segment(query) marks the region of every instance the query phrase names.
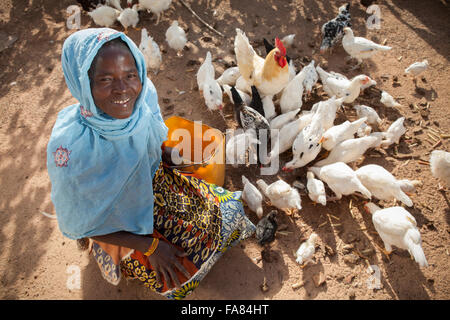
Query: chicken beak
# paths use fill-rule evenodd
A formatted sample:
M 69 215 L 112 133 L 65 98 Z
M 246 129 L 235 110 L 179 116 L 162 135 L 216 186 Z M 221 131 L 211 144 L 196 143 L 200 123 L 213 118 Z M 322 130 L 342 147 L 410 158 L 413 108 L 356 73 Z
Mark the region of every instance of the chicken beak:
M 323 137 L 319 140 L 319 144 L 321 144 L 327 139 L 322 136 Z

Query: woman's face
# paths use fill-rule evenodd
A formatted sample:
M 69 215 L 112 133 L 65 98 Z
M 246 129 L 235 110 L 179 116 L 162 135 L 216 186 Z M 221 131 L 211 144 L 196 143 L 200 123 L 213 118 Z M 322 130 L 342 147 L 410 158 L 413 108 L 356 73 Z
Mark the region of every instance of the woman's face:
M 133 112 L 135 103 L 142 89 L 142 86 L 134 58 L 129 50 L 123 46 L 115 45 L 100 48 L 98 55 L 94 61 L 93 70 L 91 77 L 91 90 L 94 101 L 97 107 L 113 118 L 122 119 L 128 118 Z

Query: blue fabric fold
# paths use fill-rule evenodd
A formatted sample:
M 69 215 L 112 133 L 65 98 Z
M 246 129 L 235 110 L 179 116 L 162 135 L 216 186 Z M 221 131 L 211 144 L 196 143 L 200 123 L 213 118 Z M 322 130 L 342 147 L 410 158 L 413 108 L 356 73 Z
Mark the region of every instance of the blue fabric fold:
M 62 65 L 65 78 L 69 90 L 79 103 L 67 107 L 60 111 L 52 131 L 47 148 L 47 167 L 52 186 L 51 197 L 56 213 L 60 230 L 67 238 L 76 239 L 120 231 L 126 231 L 138 234 L 151 234 L 153 230 L 153 197 L 152 180 L 161 160 L 161 143 L 167 139 L 168 130 L 161 116 L 155 87 L 147 77 L 145 59 L 136 44 L 124 34 L 110 28 L 96 28 L 78 31 L 67 38 L 63 46 L 62 55 Z M 96 107 L 91 92 L 88 71 L 95 56 L 103 44 L 118 37 L 125 41 L 134 57 L 142 84 L 142 90 L 136 102 L 132 115 L 125 119 L 115 119 L 107 115 Z

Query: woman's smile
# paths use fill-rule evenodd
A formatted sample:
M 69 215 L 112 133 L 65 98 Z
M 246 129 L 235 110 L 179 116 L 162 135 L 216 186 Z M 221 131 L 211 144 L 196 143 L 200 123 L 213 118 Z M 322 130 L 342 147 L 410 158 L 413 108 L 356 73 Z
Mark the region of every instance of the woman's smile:
M 125 106 L 131 99 L 129 98 L 127 98 L 123 100 L 116 100 L 112 101 L 112 103 Z

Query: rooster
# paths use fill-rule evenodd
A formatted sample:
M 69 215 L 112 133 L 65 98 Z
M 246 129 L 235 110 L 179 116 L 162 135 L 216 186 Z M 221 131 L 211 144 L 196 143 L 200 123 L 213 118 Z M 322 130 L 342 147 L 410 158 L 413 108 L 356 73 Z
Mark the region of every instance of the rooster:
M 262 97 L 268 96 L 272 96 L 278 93 L 285 88 L 289 81 L 289 70 L 286 58 L 286 50 L 280 39 L 276 38 L 276 47 L 268 53 L 265 59 L 258 55 L 250 44 L 248 39 L 244 32 L 237 28 L 235 33 L 237 33 L 234 44 L 234 48 L 238 67 L 241 74 L 245 81 L 251 85 L 255 85 Z

